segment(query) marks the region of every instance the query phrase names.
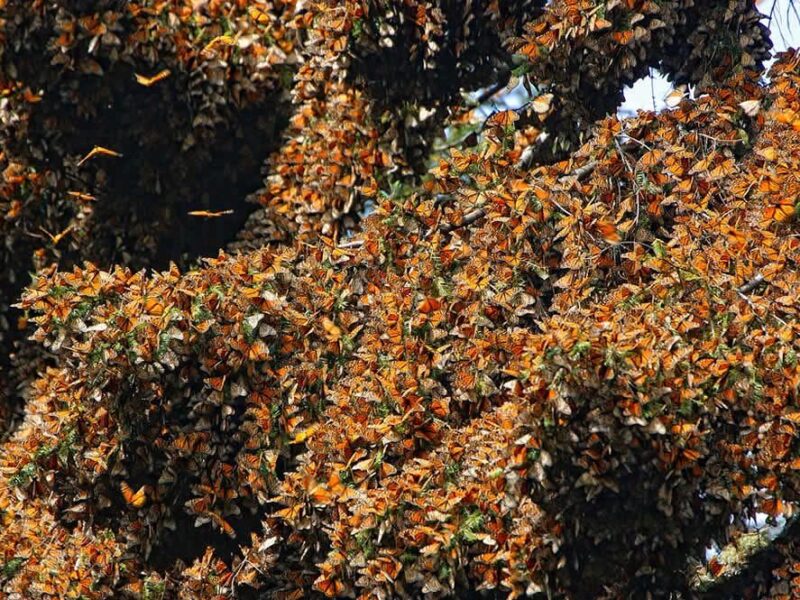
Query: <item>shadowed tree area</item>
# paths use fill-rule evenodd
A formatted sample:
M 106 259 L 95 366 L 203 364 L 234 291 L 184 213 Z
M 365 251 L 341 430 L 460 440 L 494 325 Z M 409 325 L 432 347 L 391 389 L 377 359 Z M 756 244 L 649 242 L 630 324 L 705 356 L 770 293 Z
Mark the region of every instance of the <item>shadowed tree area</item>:
M 0 233 L 0 420 L 0 590 L 10 598 L 302 598 L 306 597 L 791 598 L 800 594 L 796 510 L 800 488 L 800 302 L 800 202 L 800 54 L 783 52 L 766 75 L 773 34 L 751 0 L 526 0 L 244 0 L 42 1 L 0 0 Z M 624 88 L 656 68 L 677 86 L 667 110 L 618 119 Z M 483 115 L 474 108 L 521 84 L 529 96 L 520 108 Z M 754 532 L 755 517 L 772 527 Z

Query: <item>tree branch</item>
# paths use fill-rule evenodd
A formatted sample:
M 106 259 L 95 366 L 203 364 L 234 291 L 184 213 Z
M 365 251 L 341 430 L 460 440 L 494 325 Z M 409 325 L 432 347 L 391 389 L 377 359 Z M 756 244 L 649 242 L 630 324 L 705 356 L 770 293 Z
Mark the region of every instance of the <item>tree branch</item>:
M 750 280 L 740 287 L 737 290 L 739 294 L 747 294 L 751 292 L 760 285 L 766 281 L 762 273 L 758 273 L 755 277 Z
M 462 227 L 467 226 L 475 222 L 486 215 L 484 208 L 478 208 L 465 215 L 462 221 L 458 224 L 445 224 L 440 227 L 440 231 L 445 234 L 450 233 L 455 230 Z

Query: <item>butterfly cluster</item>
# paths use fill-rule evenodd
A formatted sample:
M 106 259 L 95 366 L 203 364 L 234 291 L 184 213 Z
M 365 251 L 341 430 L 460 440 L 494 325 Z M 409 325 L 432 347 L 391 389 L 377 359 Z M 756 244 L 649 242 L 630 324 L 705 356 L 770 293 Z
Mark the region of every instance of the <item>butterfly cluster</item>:
M 581 143 L 590 124 L 614 110 L 623 101 L 623 90 L 648 74 L 651 69 L 658 69 L 677 85 L 693 84 L 700 90 L 713 89 L 733 72 L 742 68 L 760 68 L 772 46 L 768 32 L 754 3 L 748 0 L 733 0 L 709 3 L 686 0 L 675 2 L 659 2 L 651 0 L 618 0 L 598 3 L 591 0 L 574 0 L 557 3 L 542 18 L 526 23 L 523 34 L 511 43 L 513 50 L 526 59 L 518 68 L 516 75 L 530 89 L 541 95 L 553 94 L 557 102 L 540 107 L 533 102 L 527 111 L 530 121 L 542 123 L 550 138 L 537 152 L 544 157 L 563 157 Z
M 244 195 L 259 185 L 263 156 L 276 146 L 289 112 L 288 87 L 299 56 L 296 48 L 305 26 L 293 2 L 72 2 L 2 2 L 1 6 L 2 126 L 0 143 L 3 195 L 0 204 L 0 288 L 0 336 L 5 350 L 0 357 L 0 413 L 7 424 L 25 390 L 32 352 L 24 343 L 25 324 L 9 307 L 34 271 L 58 259 L 64 266 L 89 259 L 105 264 L 166 266 L 171 259 L 183 264 L 194 251 L 196 237 L 175 232 L 189 210 L 223 210 L 221 193 L 239 190 Z M 194 226 L 205 237 L 214 236 L 215 227 L 200 223 Z
M 19 315 L 14 376 L 26 389 L 20 420 L 0 446 L 0 590 L 11 598 L 442 597 L 687 597 L 731 588 L 758 597 L 791 598 L 800 590 L 794 528 L 800 468 L 799 211 L 800 54 L 782 54 L 764 84 L 760 67 L 770 43 L 750 2 L 554 1 L 145 2 L 145 4 L 8 2 L 1 6 L 6 94 L 0 231 L 10 231 L 0 264 L 14 283 L 2 314 Z M 258 207 L 227 248 L 195 264 L 164 253 L 165 233 L 181 228 L 191 236 L 237 215 L 197 195 L 212 176 L 228 187 L 245 157 L 239 139 L 255 134 L 266 174 L 246 193 Z M 434 148 L 443 127 L 472 119 L 460 92 L 518 78 L 531 88 L 531 102 L 519 110 L 498 111 L 474 125 L 475 143 Z M 652 65 L 699 87 L 695 98 L 674 97 L 669 110 L 621 120 L 611 115 L 623 87 Z M 757 513 L 789 524 L 787 536 L 765 542 L 771 561 L 736 561 L 724 552 L 694 569 L 709 544 L 745 547 L 748 521 Z M 128 128 L 88 137 L 88 129 L 112 121 L 103 105 L 112 99 Z M 165 119 L 146 122 L 131 112 L 141 97 Z M 44 44 L 52 70 L 37 71 L 33 43 Z M 28 286 L 12 257 L 22 253 L 35 278 Z M 268 105 L 272 125 L 251 126 Z M 560 148 L 541 132 L 563 135 Z

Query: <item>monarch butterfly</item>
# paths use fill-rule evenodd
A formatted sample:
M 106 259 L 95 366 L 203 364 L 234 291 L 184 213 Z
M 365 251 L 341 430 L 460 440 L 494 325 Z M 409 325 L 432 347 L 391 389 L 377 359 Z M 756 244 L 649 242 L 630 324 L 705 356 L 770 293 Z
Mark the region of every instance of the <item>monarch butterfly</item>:
M 272 19 L 268 12 L 262 8 L 256 7 L 251 7 L 249 10 L 249 16 L 259 24 L 268 24 Z
M 218 377 L 212 377 L 205 379 L 205 382 L 213 389 L 217 391 L 222 391 L 224 387 L 226 376 L 222 375 L 224 376 Z
M 465 171 L 476 161 L 477 157 L 474 153 L 466 153 L 461 151 L 454 147 L 451 151 L 451 157 L 453 162 L 453 166 L 459 171 Z
M 772 205 L 765 208 L 763 215 L 762 226 L 769 226 L 772 222 L 785 223 L 793 219 L 797 211 L 795 204 L 791 199 L 783 199 Z
M 294 435 L 291 443 L 301 443 L 312 437 L 321 426 L 318 424 L 314 424 L 309 427 L 301 431 Z
M 717 557 L 712 557 L 708 564 L 708 568 L 712 575 L 716 577 L 724 570 L 725 566 L 719 561 Z
M 753 117 L 757 116 L 761 109 L 761 104 L 760 100 L 747 100 L 749 101 L 744 101 L 739 104 L 745 114 L 749 117 Z
M 328 339 L 333 342 L 337 341 L 341 338 L 342 332 L 340 328 L 331 320 L 325 316 L 322 321 L 322 325 Z
M 270 354 L 268 346 L 262 340 L 256 340 L 246 348 L 246 355 L 248 360 L 255 362 L 264 361 L 268 359 Z
M 612 37 L 618 44 L 623 45 L 628 45 L 634 38 L 634 30 L 626 30 L 624 31 L 618 31 L 612 33 Z
M 613 26 L 612 22 L 609 21 L 601 17 L 595 17 L 591 24 L 591 31 L 597 31 L 607 29 Z
M 148 77 L 137 73 L 134 74 L 137 82 L 141 85 L 145 87 L 150 87 L 155 84 L 169 77 L 172 72 L 168 69 L 164 69 L 152 77 Z
M 687 96 L 686 90 L 682 87 L 678 87 L 670 92 L 664 99 L 666 106 L 671 109 L 677 108 L 681 103 Z
M 28 88 L 23 89 L 23 97 L 26 102 L 33 104 L 41 102 L 42 96 L 34 93 Z
M 235 45 L 238 39 L 238 35 L 234 37 L 229 35 L 221 35 L 214 38 L 202 49 L 201 54 L 207 55 L 213 50 L 215 46 L 219 44 L 223 44 L 229 46 Z
M 76 191 L 67 191 L 67 195 L 83 202 L 95 201 L 96 197 L 90 194 L 82 192 Z
M 301 514 L 304 507 L 300 504 L 295 504 L 284 509 L 281 509 L 275 512 L 273 516 L 283 519 L 290 522 L 295 521 Z
M 334 499 L 333 493 L 325 485 L 321 484 L 313 488 L 310 493 L 310 497 L 314 504 L 320 506 L 326 506 L 332 504 Z
M 435 298 L 429 298 L 422 299 L 418 307 L 419 312 L 423 314 L 428 314 L 434 311 L 439 309 L 442 305 L 441 301 Z
M 41 230 L 46 234 L 47 234 L 51 241 L 54 246 L 58 245 L 59 242 L 74 229 L 74 225 L 71 224 L 59 233 L 54 235 L 49 233 L 44 229 L 40 227 Z
M 222 517 L 216 513 L 212 511 L 208 511 L 206 514 L 208 515 L 217 527 L 218 527 L 226 534 L 230 537 L 235 537 L 235 531 L 229 522 Z
M 768 161 L 775 161 L 778 155 L 777 151 L 775 147 L 770 146 L 756 150 L 756 154 L 761 157 Z
M 539 96 L 531 101 L 531 105 L 533 109 L 536 114 L 541 115 L 547 114 L 550 110 L 554 96 L 553 94 L 548 93 Z
M 771 516 L 776 516 L 784 512 L 783 502 L 779 499 L 769 498 L 762 501 L 760 505 L 761 511 Z
M 89 160 L 97 156 L 106 156 L 118 158 L 123 156 L 122 154 L 113 150 L 99 146 L 94 146 L 91 151 L 78 162 L 77 165 L 79 167 Z
M 519 48 L 518 53 L 524 56 L 531 58 L 536 58 L 540 51 L 540 45 L 536 43 L 530 42 L 525 44 Z
M 647 168 L 656 166 L 660 164 L 664 156 L 664 151 L 657 149 L 655 150 L 646 152 L 640 159 L 640 163 L 643 167 Z
M 551 28 L 536 37 L 536 41 L 540 46 L 544 46 L 551 47 L 558 41 L 558 33 L 552 28 Z
M 235 210 L 230 209 L 226 210 L 217 211 L 197 210 L 188 212 L 188 215 L 192 216 L 210 218 L 215 218 L 227 215 L 233 214 Z
M 735 171 L 735 164 L 732 159 L 728 159 L 709 170 L 709 179 L 713 180 L 718 179 L 725 177 Z
M 337 579 L 333 579 L 326 577 L 317 580 L 316 585 L 317 589 L 327 597 L 331 598 L 340 596 L 344 593 L 345 589 L 344 583 Z
M 605 241 L 611 244 L 618 244 L 622 238 L 616 226 L 611 222 L 604 220 L 599 220 L 595 225 L 598 231 Z
M 160 316 L 164 314 L 165 308 L 164 303 L 160 300 L 154 297 L 146 297 L 144 300 L 144 309 L 146 313 L 156 316 Z
M 134 493 L 132 489 L 128 483 L 123 481 L 120 485 L 121 492 L 125 501 L 127 504 L 136 508 L 141 508 L 147 503 L 146 486 L 142 486 Z
M 513 110 L 504 110 L 491 115 L 487 121 L 487 125 L 493 127 L 497 126 L 503 128 L 513 125 L 519 118 L 519 115 Z

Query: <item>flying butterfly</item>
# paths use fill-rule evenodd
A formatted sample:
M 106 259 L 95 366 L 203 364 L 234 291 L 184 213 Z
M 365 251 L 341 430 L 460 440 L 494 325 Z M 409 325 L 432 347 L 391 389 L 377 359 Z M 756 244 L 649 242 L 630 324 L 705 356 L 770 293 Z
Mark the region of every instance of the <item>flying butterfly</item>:
M 147 501 L 146 486 L 141 486 L 135 493 L 128 483 L 123 481 L 120 485 L 120 489 L 124 499 L 127 504 L 136 508 L 141 508 L 145 505 Z
M 210 517 L 214 524 L 223 532 L 231 538 L 235 537 L 235 531 L 231 524 L 228 521 L 218 514 L 212 511 L 208 511 L 206 514 Z
M 257 23 L 261 25 L 269 24 L 271 22 L 272 18 L 268 12 L 264 9 L 259 7 L 250 7 L 248 13 L 251 19 L 252 19 Z
M 78 168 L 86 162 L 91 159 L 97 156 L 105 156 L 118 158 L 123 156 L 122 154 L 113 150 L 99 146 L 94 146 L 92 150 L 77 163 Z
M 550 112 L 554 95 L 550 93 L 548 93 L 539 96 L 531 101 L 531 105 L 534 111 L 538 115 L 545 115 Z
M 196 210 L 186 213 L 191 216 L 207 218 L 216 218 L 235 213 L 233 209 L 229 209 L 227 210 L 214 211 L 202 210 Z
M 749 117 L 753 117 L 757 116 L 761 109 L 761 104 L 760 100 L 747 100 L 749 101 L 744 101 L 739 104 L 745 114 Z
M 679 86 L 670 92 L 664 99 L 666 106 L 671 109 L 677 108 L 681 103 L 687 96 L 687 91 L 684 86 Z
M 98 198 L 90 194 L 78 191 L 68 191 L 67 195 L 78 200 L 82 202 L 89 202 L 94 201 Z
M 326 336 L 329 341 L 334 342 L 338 341 L 342 335 L 342 331 L 333 321 L 326 317 L 322 318 L 322 325 Z
M 320 425 L 316 423 L 303 430 L 299 432 L 294 435 L 291 441 L 292 444 L 302 443 L 309 439 L 320 429 Z
M 613 245 L 618 244 L 623 240 L 616 225 L 606 220 L 600 219 L 594 224 L 597 230 L 606 242 Z
M 171 73 L 170 69 L 164 69 L 156 74 L 150 77 L 135 73 L 136 82 L 145 87 L 150 87 L 159 82 L 169 77 Z
M 236 36 L 226 35 L 221 35 L 214 38 L 201 50 L 201 55 L 207 55 L 211 54 L 215 47 L 220 44 L 227 46 L 231 46 L 235 45 L 238 40 L 238 33 Z
M 70 224 L 72 225 L 67 226 L 64 230 L 59 233 L 54 235 L 45 230 L 44 228 L 40 227 L 40 230 L 44 232 L 50 239 L 54 247 L 59 244 L 58 243 L 74 229 L 74 225 Z

